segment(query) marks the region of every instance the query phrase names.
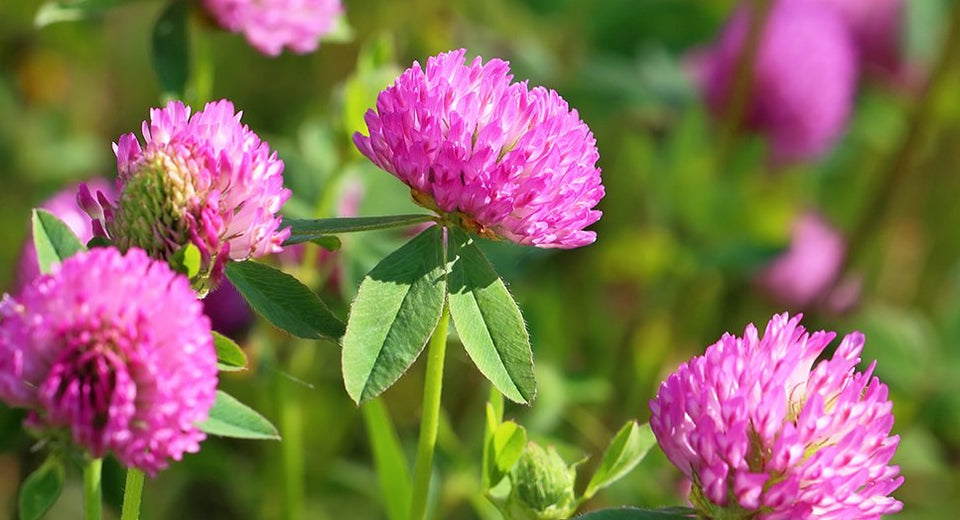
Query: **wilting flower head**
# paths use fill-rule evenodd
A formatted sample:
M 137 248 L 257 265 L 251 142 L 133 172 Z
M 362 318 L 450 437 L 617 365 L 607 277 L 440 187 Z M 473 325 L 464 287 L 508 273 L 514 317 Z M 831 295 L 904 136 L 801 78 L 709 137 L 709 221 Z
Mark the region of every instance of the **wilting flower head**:
M 819 214 L 811 212 L 803 215 L 795 222 L 789 249 L 770 263 L 758 276 L 759 284 L 777 300 L 795 308 L 807 307 L 828 293 L 836 281 L 846 253 L 846 246 L 843 236 L 826 222 Z
M 814 158 L 827 150 L 844 129 L 851 110 L 857 79 L 857 53 L 849 30 L 834 10 L 806 2 L 776 2 L 770 11 L 765 23 L 754 63 L 750 97 L 746 105 L 743 120 L 746 127 L 767 136 L 770 142 L 773 161 L 782 163 Z M 723 114 L 730 102 L 738 60 L 743 52 L 752 14 L 742 8 L 732 18 L 715 46 L 699 57 L 697 75 L 708 103 L 715 113 Z
M 83 243 L 88 242 L 94 235 L 90 219 L 77 203 L 78 186 L 74 185 L 62 190 L 49 199 L 43 202 L 40 207 L 51 212 L 65 223 Z M 17 274 L 16 287 L 21 288 L 40 274 L 32 235 L 29 235 L 21 253 Z M 96 178 L 86 182 L 88 188 L 102 192 L 109 201 L 113 201 L 116 197 L 115 188 L 111 183 L 103 179 Z
M 114 146 L 119 170 L 119 197 L 115 205 L 101 197 L 96 202 L 87 190 L 81 190 L 80 202 L 94 220 L 94 230 L 104 234 L 123 250 L 138 246 L 154 257 L 168 259 L 187 244 L 195 245 L 201 253 L 200 284 L 214 286 L 221 280 L 226 260 L 243 260 L 281 251 L 289 230 L 279 230 L 281 218 L 276 214 L 291 193 L 282 187 L 283 162 L 240 119 L 229 100 L 207 103 L 203 110 L 192 115 L 190 108 L 177 101 L 170 102 L 165 108 L 150 110 L 150 121 L 141 125 L 145 143 L 142 147 L 133 133 L 123 135 Z
M 746 328 L 743 339 L 726 334 L 703 354 L 683 364 L 663 383 L 651 404 L 651 427 L 666 455 L 693 483 L 691 501 L 706 518 L 779 519 L 877 519 L 882 515 L 899 511 L 903 504 L 888 495 L 902 483 L 898 467 L 889 465 L 900 438 L 889 435 L 894 421 L 886 386 L 872 375 L 875 362 L 864 372 L 855 371 L 865 339 L 859 331 L 845 336 L 831 359 L 814 363 L 836 334 L 822 331 L 809 334 L 799 324 L 800 316 L 775 315 L 761 338 L 753 324 Z
M 125 255 L 113 248 L 98 248 L 76 255 L 53 267 L 51 273 L 37 278 L 14 298 L 6 296 L 0 306 L 0 399 L 13 406 L 32 409 L 28 424 L 42 431 L 68 429 L 74 442 L 98 458 L 109 450 L 124 464 L 154 474 L 168 465 L 169 459 L 180 460 L 185 452 L 196 452 L 205 436 L 195 425 L 205 420 L 214 401 L 217 382 L 217 363 L 209 323 L 187 279 L 174 273 L 166 263 L 149 258 L 141 249 L 130 249 Z
M 359 150 L 373 162 L 409 185 L 415 201 L 469 230 L 490 238 L 505 238 L 519 244 L 543 247 L 574 248 L 595 242 L 595 233 L 583 229 L 598 220 L 602 212 L 592 209 L 605 194 L 596 163 L 599 157 L 594 137 L 579 117 L 556 92 L 540 87 L 529 89 L 525 83 L 513 83 L 507 63 L 496 58 L 484 64 L 479 57 L 465 65 L 463 49 L 428 58 L 425 71 L 417 62 L 378 96 L 376 111 L 369 109 L 365 118 L 370 136 L 355 134 L 353 139 Z
M 340 0 L 203 0 L 203 6 L 221 26 L 232 32 L 243 32 L 249 43 L 263 53 L 272 56 L 278 56 L 284 47 L 301 54 L 312 52 L 317 49 L 320 39 L 333 29 L 335 20 L 343 10 Z

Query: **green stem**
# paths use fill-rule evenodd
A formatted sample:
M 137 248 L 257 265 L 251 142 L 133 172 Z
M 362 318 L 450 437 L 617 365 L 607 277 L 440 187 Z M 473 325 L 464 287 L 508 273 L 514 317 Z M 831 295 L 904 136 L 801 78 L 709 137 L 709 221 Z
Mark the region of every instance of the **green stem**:
M 83 474 L 84 484 L 83 488 L 84 520 L 102 520 L 102 496 L 101 487 L 102 459 L 98 458 L 89 460 L 83 469 Z
M 914 107 L 906 134 L 892 158 L 888 162 L 878 189 L 872 199 L 862 213 L 862 217 L 849 236 L 848 253 L 842 274 L 854 264 L 856 259 L 864 252 L 863 247 L 870 236 L 879 225 L 895 193 L 916 168 L 925 143 L 932 135 L 937 125 L 937 102 L 951 83 L 949 78 L 951 69 L 960 59 L 960 2 L 953 7 L 948 31 L 939 59 L 920 98 Z
M 121 520 L 138 520 L 140 515 L 140 508 L 144 478 L 144 473 L 140 470 L 135 468 L 131 468 L 127 471 L 121 515 Z
M 281 374 L 276 372 L 275 390 L 276 404 L 278 408 L 278 424 L 283 440 L 280 444 L 283 493 L 283 519 L 288 520 L 298 520 L 304 517 L 305 489 L 305 475 L 302 420 L 303 416 L 303 404 L 299 393 L 293 384 L 285 380 Z
M 414 474 L 410 520 L 421 520 L 425 518 L 433 463 L 433 456 L 438 432 L 441 398 L 443 369 L 449 320 L 449 308 L 445 302 L 439 322 L 429 342 L 422 416 Z
M 761 43 L 764 27 L 772 4 L 771 0 L 752 0 L 746 7 L 749 18 L 748 32 L 745 38 L 740 55 L 736 63 L 733 82 L 728 93 L 728 98 L 721 120 L 717 159 L 718 167 L 723 169 L 739 134 L 747 109 L 747 105 L 752 92 L 755 64 Z

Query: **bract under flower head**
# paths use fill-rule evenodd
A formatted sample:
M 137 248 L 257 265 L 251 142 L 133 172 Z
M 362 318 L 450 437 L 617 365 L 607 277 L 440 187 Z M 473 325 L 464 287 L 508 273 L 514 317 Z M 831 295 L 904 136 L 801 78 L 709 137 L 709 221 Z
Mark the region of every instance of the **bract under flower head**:
M 131 249 L 124 255 L 114 248 L 99 248 L 73 256 L 32 282 L 15 298 L 6 295 L 0 307 L 0 399 L 11 405 L 30 409 L 29 425 L 41 431 L 68 429 L 73 441 L 97 458 L 110 451 L 125 465 L 154 474 L 187 452 L 196 452 L 205 436 L 195 424 L 205 420 L 216 396 L 217 362 L 209 322 L 187 279 L 174 273 L 164 262 L 151 259 L 140 249 Z
M 251 45 L 266 55 L 275 56 L 279 55 L 285 47 L 294 52 L 302 54 L 312 52 L 317 49 L 321 38 L 333 30 L 336 18 L 342 13 L 343 9 L 340 0 L 203 0 L 203 6 L 221 26 L 232 32 L 242 32 Z
M 505 238 L 519 244 L 543 247 L 574 248 L 595 242 L 595 233 L 583 229 L 598 220 L 602 212 L 593 209 L 605 193 L 596 163 L 599 157 L 594 136 L 578 116 L 556 92 L 539 87 L 529 89 L 525 83 L 513 83 L 507 62 L 493 59 L 484 64 L 479 57 L 465 65 L 463 49 L 430 57 L 424 70 L 417 62 L 378 96 L 376 111 L 368 110 L 365 119 L 370 135 L 354 134 L 354 142 L 360 151 L 381 168 L 396 176 L 410 187 L 415 201 L 469 230 L 490 238 Z
M 693 482 L 691 500 L 705 518 L 754 519 L 872 519 L 901 510 L 903 504 L 888 495 L 903 483 L 898 467 L 889 465 L 900 438 L 889 435 L 894 421 L 886 386 L 872 375 L 875 362 L 864 372 L 855 371 L 865 339 L 859 331 L 846 336 L 831 359 L 813 364 L 836 334 L 822 331 L 809 334 L 799 324 L 800 316 L 775 315 L 761 338 L 753 325 L 748 326 L 742 339 L 726 334 L 703 354 L 682 365 L 663 383 L 651 404 L 651 428 L 668 458 Z
M 123 250 L 133 247 L 143 248 L 153 257 L 168 259 L 187 244 L 196 245 L 201 255 L 201 270 L 198 279 L 201 287 L 214 286 L 221 280 L 226 260 L 244 260 L 282 251 L 281 244 L 289 234 L 289 229 L 279 230 L 281 218 L 277 213 L 291 193 L 282 186 L 283 163 L 256 134 L 240 122 L 241 115 L 228 100 L 207 103 L 203 110 L 191 115 L 191 109 L 178 101 L 170 102 L 164 109 L 151 109 L 149 122 L 145 121 L 141 129 L 146 143 L 142 147 L 134 134 L 124 134 L 114 146 L 118 165 L 120 195 L 115 205 L 101 197 L 95 201 L 89 191 L 82 190 L 79 201 L 93 218 L 102 222 L 94 226 Z
M 812 159 L 827 151 L 844 130 L 851 110 L 857 81 L 857 53 L 855 44 L 847 27 L 836 12 L 808 2 L 778 1 L 771 8 L 765 23 L 755 58 L 751 88 L 743 120 L 746 127 L 769 137 L 773 161 L 783 163 Z M 739 60 L 748 35 L 751 13 L 742 8 L 732 18 L 715 46 L 697 57 L 697 73 L 707 101 L 715 113 L 723 113 L 729 103 Z

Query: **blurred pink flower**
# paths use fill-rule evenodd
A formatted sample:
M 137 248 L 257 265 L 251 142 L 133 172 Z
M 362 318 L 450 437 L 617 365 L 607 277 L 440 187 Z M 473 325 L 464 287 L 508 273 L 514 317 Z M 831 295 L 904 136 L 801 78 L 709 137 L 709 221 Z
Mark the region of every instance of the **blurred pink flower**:
M 176 100 L 161 109 L 150 109 L 150 121 L 141 125 L 146 144 L 142 147 L 133 133 L 122 135 L 114 148 L 118 162 L 120 194 L 115 205 L 100 197 L 95 200 L 88 190 L 82 188 L 80 202 L 94 221 L 94 231 L 107 235 L 122 251 L 134 246 L 144 249 L 153 257 L 168 259 L 188 243 L 197 246 L 201 255 L 201 273 L 199 279 L 203 289 L 216 286 L 222 277 L 226 260 L 244 260 L 282 251 L 281 244 L 289 234 L 289 229 L 280 230 L 279 210 L 291 193 L 282 186 L 283 163 L 256 134 L 240 122 L 241 113 L 236 113 L 231 102 L 223 100 L 206 104 L 203 110 L 191 115 L 191 109 Z
M 900 439 L 890 435 L 894 420 L 886 386 L 872 375 L 875 362 L 864 372 L 856 372 L 865 338 L 858 331 L 844 337 L 832 358 L 813 364 L 836 335 L 832 331 L 809 334 L 799 324 L 800 316 L 774 315 L 762 337 L 751 323 L 740 338 L 726 334 L 704 353 L 683 364 L 663 382 L 651 405 L 651 427 L 666 456 L 694 483 L 690 501 L 706 518 L 779 519 L 817 518 L 827 520 L 872 519 L 901 510 L 903 504 L 888 495 L 903 483 L 898 467 L 889 465 Z
M 773 162 L 782 163 L 813 159 L 827 151 L 844 130 L 851 110 L 857 82 L 857 53 L 850 31 L 835 11 L 807 2 L 781 1 L 771 8 L 762 33 L 754 65 L 753 79 L 743 121 L 746 127 L 769 137 Z M 727 108 L 737 66 L 748 33 L 750 14 L 744 8 L 735 13 L 713 48 L 703 51 L 695 59 L 696 77 L 712 110 L 721 115 Z
M 83 243 L 87 243 L 94 235 L 90 219 L 77 203 L 78 185 L 73 185 L 60 191 L 50 198 L 42 203 L 39 207 L 48 210 L 63 221 Z M 23 247 L 20 257 L 15 285 L 18 290 L 35 278 L 40 274 L 31 232 Z M 113 201 L 116 197 L 116 190 L 113 185 L 104 179 L 96 178 L 86 182 L 88 187 L 103 193 L 108 200 Z
M 417 62 L 378 96 L 376 110 L 369 110 L 365 118 L 370 136 L 354 133 L 354 141 L 359 150 L 379 167 L 391 173 L 410 186 L 415 201 L 469 230 L 490 238 L 504 238 L 520 244 L 542 247 L 574 248 L 595 242 L 595 233 L 583 229 L 598 220 L 602 212 L 593 209 L 605 193 L 596 163 L 599 157 L 594 137 L 579 115 L 554 91 L 539 87 L 529 89 L 526 82 L 512 83 L 508 63 L 495 58 L 484 64 L 480 57 L 465 65 L 463 49 L 429 58 L 425 70 Z
M 69 428 L 73 441 L 97 458 L 110 451 L 126 466 L 135 467 L 153 475 L 187 452 L 196 452 L 205 436 L 195 424 L 205 420 L 214 401 L 217 382 L 217 362 L 209 324 L 187 279 L 174 273 L 165 262 L 152 260 L 140 249 L 131 249 L 124 255 L 114 248 L 98 248 L 72 256 L 26 286 L 14 299 L 6 295 L 0 306 L 0 399 L 13 406 L 32 409 L 27 423 L 38 430 Z
M 807 212 L 795 221 L 790 244 L 788 250 L 775 259 L 758 274 L 756 282 L 777 301 L 793 308 L 805 308 L 824 298 L 833 289 L 846 255 L 846 243 L 840 232 L 832 227 L 816 212 Z
M 873 72 L 888 78 L 902 78 L 906 73 L 901 46 L 901 23 L 905 16 L 905 6 L 903 0 L 793 0 L 827 6 L 837 11 L 852 33 L 858 49 L 861 64 L 869 72 Z
M 242 32 L 250 44 L 264 54 L 272 56 L 280 55 L 284 47 L 296 53 L 302 54 L 312 52 L 316 50 L 322 37 L 332 31 L 336 18 L 344 11 L 340 0 L 202 0 L 203 6 L 222 27 L 234 33 Z

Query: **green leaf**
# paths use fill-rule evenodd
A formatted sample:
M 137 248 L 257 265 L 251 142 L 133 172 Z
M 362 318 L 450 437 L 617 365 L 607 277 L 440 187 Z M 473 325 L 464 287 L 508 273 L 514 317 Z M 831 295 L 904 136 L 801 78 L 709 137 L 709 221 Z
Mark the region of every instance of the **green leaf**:
M 108 238 L 101 236 L 94 236 L 87 242 L 86 247 L 88 249 L 100 248 L 105 247 L 112 247 L 112 242 Z
M 493 433 L 489 453 L 490 460 L 488 468 L 490 472 L 488 476 L 490 487 L 495 486 L 510 471 L 520 458 L 526 446 L 526 432 L 523 427 L 512 421 L 508 421 L 500 424 Z
M 369 272 L 363 280 L 351 309 L 343 342 L 342 367 L 346 389 L 353 400 L 359 403 L 377 396 L 395 382 L 417 358 L 438 323 L 444 303 L 446 265 L 444 259 L 442 229 L 434 225 L 386 257 Z
M 235 398 L 218 389 L 215 403 L 209 413 L 209 419 L 197 425 L 205 433 L 216 436 L 245 439 L 270 440 L 280 440 L 279 432 L 267 419 Z
M 59 263 L 78 252 L 86 249 L 83 244 L 66 224 L 57 217 L 45 209 L 34 209 L 32 216 L 32 232 L 39 268 L 42 273 L 48 273 L 53 263 Z
M 190 10 L 190 2 L 183 0 L 173 0 L 164 9 L 154 25 L 152 37 L 152 63 L 160 84 L 161 90 L 165 97 L 180 99 L 184 98 L 184 93 L 190 70 L 189 39 L 187 23 Z
M 60 1 L 50 1 L 43 4 L 38 10 L 34 19 L 34 25 L 38 28 L 61 22 L 79 21 L 100 15 L 110 8 L 131 2 L 133 0 L 62 0 Z
M 408 226 L 433 221 L 434 217 L 430 215 L 409 214 L 372 217 L 357 217 L 314 219 L 284 219 L 282 225 L 291 227 L 290 237 L 283 244 L 290 245 L 316 240 L 325 236 Z
M 591 499 L 596 492 L 620 479 L 632 470 L 646 455 L 657 442 L 648 422 L 639 427 L 635 421 L 628 421 L 615 436 L 608 447 L 599 466 L 590 481 L 584 493 L 584 499 Z
M 589 520 L 679 520 L 695 518 L 695 511 L 691 509 L 683 507 L 669 507 L 658 509 L 622 508 L 614 509 L 608 509 L 591 512 L 578 517 L 578 519 Z
M 36 470 L 27 477 L 21 487 L 19 495 L 19 516 L 21 520 L 36 520 L 42 518 L 59 497 L 63 488 L 65 477 L 65 469 L 61 460 L 51 456 Z
M 227 262 L 226 275 L 253 309 L 277 327 L 295 336 L 308 339 L 328 338 L 333 339 L 340 338 L 344 332 L 344 325 L 326 306 L 316 294 L 294 277 L 266 265 L 251 261 Z
M 339 250 L 343 246 L 341 241 L 338 237 L 330 235 L 332 236 L 323 236 L 315 238 L 309 241 L 328 251 L 335 251 Z
M 393 424 L 382 401 L 374 399 L 366 402 L 361 407 L 369 435 L 378 476 L 381 495 L 389 520 L 405 520 L 409 512 L 411 491 L 411 480 L 406 457 L 403 451 Z
M 214 344 L 217 353 L 218 367 L 220 371 L 239 371 L 245 369 L 248 361 L 246 355 L 240 347 L 231 339 L 217 332 L 213 332 Z
M 191 280 L 199 274 L 201 266 L 201 254 L 198 248 L 192 242 L 177 250 L 171 258 L 169 262 L 172 268 L 176 271 L 187 276 Z
M 452 230 L 457 254 L 449 278 L 450 312 L 460 339 L 470 357 L 479 369 L 507 398 L 520 403 L 530 403 L 535 396 L 536 388 L 532 352 L 527 331 L 519 308 L 504 284 L 483 254 L 464 232 L 457 230 Z

